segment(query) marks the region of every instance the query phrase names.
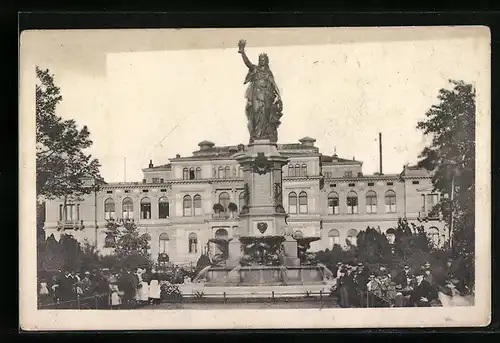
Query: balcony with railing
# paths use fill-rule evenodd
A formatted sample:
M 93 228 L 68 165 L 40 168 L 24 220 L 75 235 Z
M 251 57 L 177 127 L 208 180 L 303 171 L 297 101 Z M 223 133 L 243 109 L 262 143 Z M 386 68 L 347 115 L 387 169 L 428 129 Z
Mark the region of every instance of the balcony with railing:
M 60 230 L 83 230 L 85 227 L 83 223 L 83 220 L 59 220 L 57 223 L 57 229 Z

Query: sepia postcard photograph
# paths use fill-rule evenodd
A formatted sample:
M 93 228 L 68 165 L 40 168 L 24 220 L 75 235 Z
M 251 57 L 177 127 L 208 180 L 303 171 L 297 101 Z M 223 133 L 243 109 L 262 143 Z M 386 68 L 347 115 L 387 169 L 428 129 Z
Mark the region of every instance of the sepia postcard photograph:
M 20 38 L 20 326 L 24 331 L 91 330 L 474 327 L 489 325 L 491 314 L 490 32 L 487 27 L 474 26 L 426 27 L 54 30 L 22 31 Z

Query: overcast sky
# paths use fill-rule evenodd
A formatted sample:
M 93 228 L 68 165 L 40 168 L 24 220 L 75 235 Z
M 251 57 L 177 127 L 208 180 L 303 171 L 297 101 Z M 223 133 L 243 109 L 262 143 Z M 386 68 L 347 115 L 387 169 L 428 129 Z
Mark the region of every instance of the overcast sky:
M 466 29 L 392 29 L 315 29 L 304 32 L 300 29 L 254 30 L 186 30 L 96 31 L 37 32 L 36 40 L 27 35 L 23 40 L 30 64 L 51 69 L 64 97 L 57 114 L 88 126 L 94 143 L 90 151 L 102 164 L 101 173 L 108 182 L 124 181 L 124 157 L 126 157 L 126 181 L 142 180 L 142 170 L 152 158 L 154 165 L 167 163 L 177 153 L 186 156 L 196 149 L 200 141 L 209 140 L 218 145 L 228 145 L 248 142 L 243 81 L 247 71 L 237 51 L 238 38 L 247 38 L 247 53 L 252 62 L 257 62 L 258 54 L 265 51 L 269 56 L 271 69 L 282 94 L 284 113 L 279 131 L 279 143 L 292 143 L 305 136 L 314 137 L 321 152 L 332 155 L 335 146 L 339 156 L 363 161 L 364 174 L 370 174 L 378 170 L 378 131 L 383 133 L 384 173 L 399 173 L 405 163 L 414 163 L 427 141 L 415 127 L 418 121 L 424 119 L 426 110 L 435 103 L 439 88 L 449 87 L 447 79 L 457 79 L 474 84 L 484 69 L 484 41 L 473 37 Z

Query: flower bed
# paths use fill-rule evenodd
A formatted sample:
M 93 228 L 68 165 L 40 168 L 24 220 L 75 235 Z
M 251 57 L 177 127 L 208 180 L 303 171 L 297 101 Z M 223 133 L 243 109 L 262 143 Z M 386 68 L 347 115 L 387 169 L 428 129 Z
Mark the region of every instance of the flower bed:
M 161 290 L 160 296 L 162 301 L 169 302 L 177 302 L 182 301 L 182 294 L 178 286 L 179 285 L 172 284 L 168 281 L 161 281 L 160 284 L 160 292 Z

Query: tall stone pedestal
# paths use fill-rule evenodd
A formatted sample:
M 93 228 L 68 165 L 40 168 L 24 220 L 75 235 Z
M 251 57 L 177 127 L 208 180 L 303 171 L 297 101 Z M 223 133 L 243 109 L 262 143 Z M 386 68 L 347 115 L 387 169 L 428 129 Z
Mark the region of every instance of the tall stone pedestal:
M 288 163 L 287 158 L 281 155 L 277 149 L 277 145 L 267 140 L 256 140 L 248 145 L 248 150 L 236 158 L 239 164 L 243 167 L 243 171 L 245 184 L 245 205 L 240 216 L 240 236 L 246 236 L 283 235 L 286 227 L 285 219 L 286 215 L 282 203 L 282 167 Z
M 229 267 L 234 267 L 238 265 L 241 257 L 242 256 L 241 245 L 240 241 L 236 238 L 229 242 L 228 247 L 228 258 L 226 262 L 226 266 Z
M 283 261 L 285 266 L 299 266 L 300 264 L 300 259 L 298 258 L 297 241 L 289 236 L 287 236 L 287 238 L 283 244 L 284 252 L 284 256 Z

